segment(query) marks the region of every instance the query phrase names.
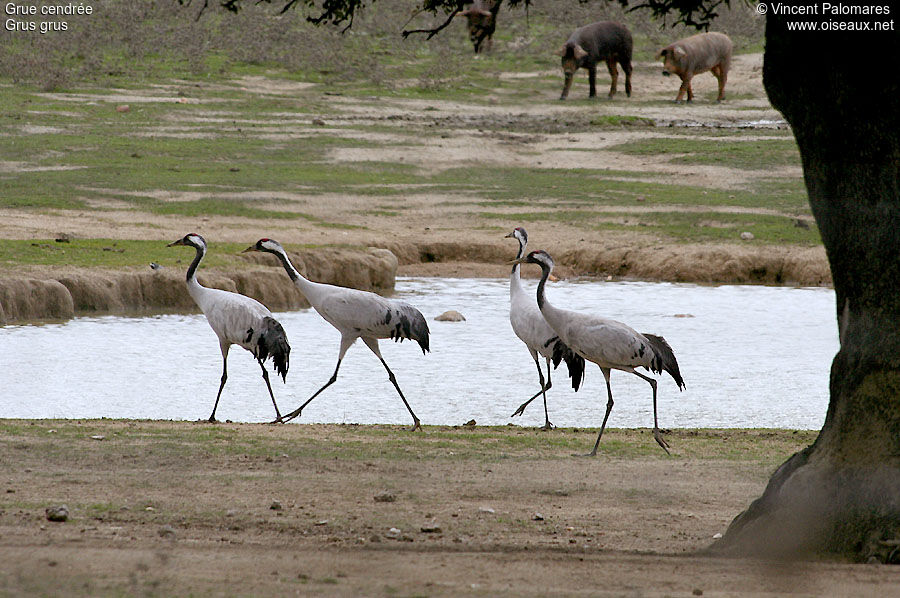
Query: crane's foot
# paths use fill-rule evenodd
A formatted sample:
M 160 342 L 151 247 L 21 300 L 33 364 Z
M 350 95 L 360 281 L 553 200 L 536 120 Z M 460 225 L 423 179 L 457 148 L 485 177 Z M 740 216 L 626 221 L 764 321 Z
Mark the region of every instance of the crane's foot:
M 286 423 L 290 421 L 295 418 L 300 416 L 302 408 L 294 411 L 284 416 L 280 416 L 271 422 L 269 423 Z
M 576 453 L 572 454 L 572 456 L 577 457 L 595 457 L 597 454 L 596 450 L 591 451 L 593 452 L 587 453 Z
M 414 418 L 414 424 L 412 428 L 408 431 L 413 432 L 421 429 L 421 424 L 419 419 L 418 418 Z
M 662 437 L 658 429 L 659 428 L 654 428 L 654 437 L 656 441 L 663 449 L 670 456 L 669 446 L 665 440 Z
M 543 431 L 548 431 L 552 430 L 555 426 L 548 420 L 547 420 L 544 425 L 539 429 Z
M 217 419 L 214 416 L 210 416 L 207 420 L 208 423 L 219 423 Z
M 528 401 L 520 406 L 519 407 L 510 417 L 520 416 L 524 414 L 524 410 L 528 404 Z

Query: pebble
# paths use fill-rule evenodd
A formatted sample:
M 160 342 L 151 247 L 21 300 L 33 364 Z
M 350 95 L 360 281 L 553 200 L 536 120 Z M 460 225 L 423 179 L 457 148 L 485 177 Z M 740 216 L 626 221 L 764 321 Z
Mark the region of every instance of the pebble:
M 277 500 L 273 500 L 269 507 L 271 510 L 275 510 L 278 511 L 283 510 L 283 506 L 281 502 Z
M 491 514 L 495 513 L 495 509 L 494 509 L 490 507 L 479 507 L 479 512 Z
M 756 237 L 752 233 L 748 231 L 745 231 L 740 234 L 740 239 L 747 241 L 752 240 Z
M 130 110 L 130 106 L 128 105 L 117 105 L 115 109 L 117 112 L 122 113 L 128 112 Z
M 544 519 L 544 517 L 542 513 L 536 512 L 533 517 L 533 520 L 536 521 L 543 521 Z
M 384 491 L 374 496 L 374 501 L 377 502 L 387 503 L 388 502 L 395 502 L 397 498 L 395 494 L 387 491 Z
M 436 522 L 431 522 L 424 525 L 419 530 L 424 533 L 441 533 L 442 529 Z
M 398 539 L 402 533 L 400 529 L 392 527 L 385 533 L 385 537 L 389 539 Z
M 162 526 L 158 531 L 158 535 L 164 538 L 175 539 L 176 535 L 175 529 L 170 525 L 167 524 Z
M 466 319 L 460 312 L 453 310 L 449 310 L 435 317 L 435 321 L 442 321 L 455 322 L 466 321 Z
M 59 522 L 66 522 L 69 516 L 69 511 L 67 505 L 61 505 L 57 506 L 49 507 L 45 509 L 46 518 L 48 521 Z

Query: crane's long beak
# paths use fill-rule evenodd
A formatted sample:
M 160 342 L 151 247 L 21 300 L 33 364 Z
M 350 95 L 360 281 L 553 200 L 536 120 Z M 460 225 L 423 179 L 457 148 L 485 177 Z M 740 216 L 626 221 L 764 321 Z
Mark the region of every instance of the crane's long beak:
M 240 253 L 254 252 L 259 251 L 254 245 L 251 246 L 241 251 Z
M 525 263 L 527 262 L 527 256 L 523 256 L 523 257 L 518 259 L 507 262 L 507 265 L 513 265 Z
M 515 232 L 510 232 L 510 233 L 504 236 L 504 238 L 513 238 L 515 236 L 514 233 Z
M 184 245 L 183 239 L 180 239 L 168 244 L 167 243 L 167 247 L 177 246 L 181 246 Z

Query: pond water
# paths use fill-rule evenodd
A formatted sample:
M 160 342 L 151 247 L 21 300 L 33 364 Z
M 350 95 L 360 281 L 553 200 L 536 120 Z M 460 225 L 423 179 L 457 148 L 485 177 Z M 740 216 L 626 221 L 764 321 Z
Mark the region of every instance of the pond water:
M 681 393 L 667 373 L 659 381 L 660 427 L 763 427 L 819 429 L 827 411 L 829 366 L 839 346 L 832 289 L 749 286 L 705 286 L 684 284 L 574 280 L 548 284 L 548 299 L 556 306 L 615 318 L 640 331 L 664 335 L 676 353 L 687 388 Z M 78 318 L 61 324 L 0 327 L 0 418 L 99 418 L 206 419 L 212 408 L 222 371 L 217 339 L 202 315 L 165 315 L 139 318 L 109 317 Z M 539 388 L 535 367 L 524 345 L 515 337 L 508 320 L 508 280 L 403 278 L 397 280 L 397 295 L 421 309 L 431 328 L 431 353 L 423 356 L 416 343 L 381 341 L 382 352 L 422 424 L 461 424 L 473 418 L 479 424 L 542 425 L 542 401 L 534 400 L 522 418 L 509 415 Z M 371 423 L 411 423 L 410 417 L 376 357 L 360 341 L 347 353 L 337 382 L 315 399 L 296 422 Z M 272 374 L 275 397 L 283 413 L 294 409 L 328 380 L 335 366 L 340 335 L 311 310 L 275 314 L 286 330 L 292 346 L 291 365 L 286 384 Z M 229 377 L 216 415 L 220 420 L 270 422 L 275 414 L 257 366 L 249 352 L 233 347 L 229 359 Z M 548 396 L 551 422 L 559 426 L 600 426 L 606 400 L 605 384 L 598 368 L 589 363 L 583 388 L 573 393 L 563 366 L 555 372 Z M 630 374 L 613 371 L 612 386 L 616 402 L 609 421 L 611 427 L 652 427 L 651 391 L 647 383 Z M 453 308 L 468 319 L 458 323 L 434 321 L 435 316 Z M 524 281 L 533 291 L 537 281 Z

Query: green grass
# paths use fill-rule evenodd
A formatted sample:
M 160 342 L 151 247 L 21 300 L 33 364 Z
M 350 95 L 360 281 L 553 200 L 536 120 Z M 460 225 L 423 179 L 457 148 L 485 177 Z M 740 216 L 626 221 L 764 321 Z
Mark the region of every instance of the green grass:
M 189 456 L 243 455 L 268 461 L 286 458 L 407 461 L 472 459 L 481 462 L 535 457 L 569 459 L 572 453 L 587 450 L 596 438 L 597 430 L 593 428 L 559 428 L 548 434 L 532 427 L 498 426 L 470 428 L 455 426 L 424 426 L 422 433 L 410 433 L 402 426 L 374 425 L 316 425 L 316 434 L 305 434 L 306 425 L 297 426 L 295 435 L 272 434 L 266 425 L 209 425 L 202 423 L 107 420 L 0 420 L 0 453 L 10 455 L 12 451 L 29 451 L 29 460 L 40 461 L 41 455 L 58 456 L 61 442 L 83 453 L 120 454 L 152 446 L 155 453 L 170 458 Z M 673 460 L 689 459 L 776 463 L 792 452 L 812 442 L 817 432 L 768 429 L 673 429 L 665 434 L 673 450 Z M 661 453 L 649 429 L 613 429 L 604 434 L 601 451 L 605 456 L 621 458 L 657 458 Z M 97 511 L 116 507 L 97 502 Z M 92 434 L 105 436 L 102 442 L 91 439 Z
M 632 155 L 647 156 L 664 156 L 676 154 L 669 160 L 673 163 L 718 165 L 744 169 L 759 170 L 782 166 L 800 166 L 800 159 L 796 143 L 793 139 L 778 139 L 735 141 L 710 141 L 699 139 L 675 138 L 659 138 L 628 142 L 612 146 L 610 150 Z
M 156 241 L 97 239 L 73 239 L 67 243 L 57 243 L 54 239 L 22 240 L 0 239 L 0 267 L 9 267 L 17 265 L 37 265 L 115 268 L 132 267 L 147 268 L 151 261 L 174 269 L 187 268 L 195 253 L 182 247 L 166 247 L 167 241 Z M 254 240 L 249 238 L 246 244 L 210 242 L 210 250 L 201 268 L 224 268 L 249 267 L 249 263 L 239 257 L 240 252 Z M 286 245 L 290 249 L 296 249 L 302 246 Z

